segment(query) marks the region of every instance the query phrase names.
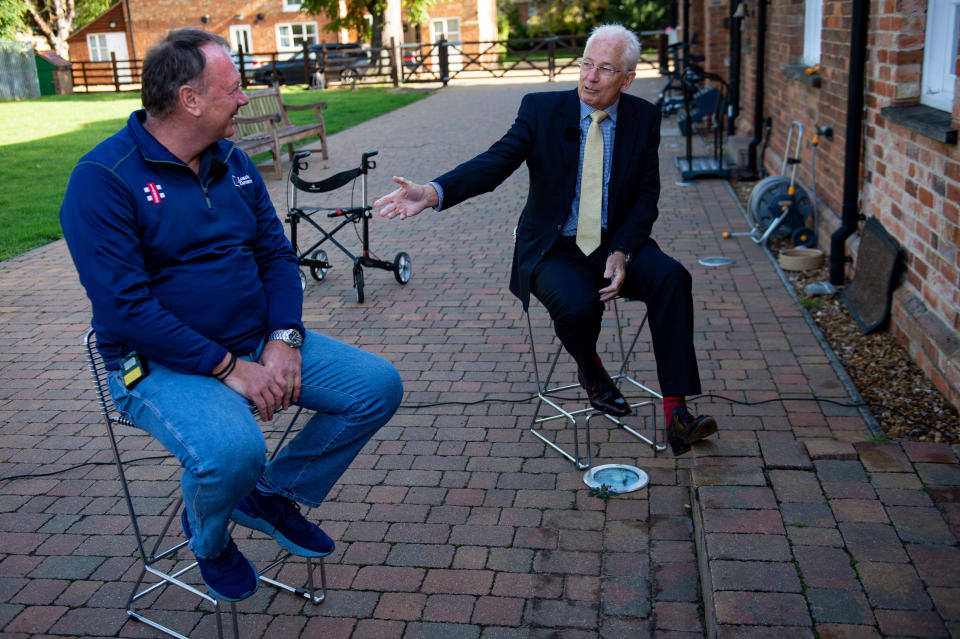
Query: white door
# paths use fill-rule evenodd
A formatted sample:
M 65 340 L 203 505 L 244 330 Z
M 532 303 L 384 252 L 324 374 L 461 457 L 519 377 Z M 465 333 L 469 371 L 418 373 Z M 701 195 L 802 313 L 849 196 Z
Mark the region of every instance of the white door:
M 121 82 L 127 82 L 131 81 L 130 63 L 127 48 L 126 37 L 124 33 L 111 32 L 111 33 L 88 34 L 87 39 L 91 62 L 109 62 L 111 58 L 110 54 L 114 53 L 118 64 L 118 75 Z
M 437 42 L 441 37 L 454 45 L 448 48 L 448 58 L 449 68 L 451 72 L 459 70 L 462 66 L 462 56 L 460 52 L 464 46 L 461 41 L 460 26 L 460 22 L 459 18 L 435 18 L 431 20 L 431 42 Z

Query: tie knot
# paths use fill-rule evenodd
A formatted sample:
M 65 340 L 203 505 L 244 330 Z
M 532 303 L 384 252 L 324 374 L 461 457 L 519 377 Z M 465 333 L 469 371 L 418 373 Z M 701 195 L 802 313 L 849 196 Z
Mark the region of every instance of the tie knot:
M 593 122 L 598 123 L 607 117 L 607 112 L 603 110 L 598 109 L 590 113 L 590 117 L 592 118 Z

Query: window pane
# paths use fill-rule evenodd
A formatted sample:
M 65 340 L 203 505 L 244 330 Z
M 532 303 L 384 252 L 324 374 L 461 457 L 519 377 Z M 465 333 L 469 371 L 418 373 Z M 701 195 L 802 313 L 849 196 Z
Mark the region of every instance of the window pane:
M 960 27 L 960 0 L 930 0 L 927 9 L 927 21 L 925 37 L 921 93 L 921 103 L 947 112 L 952 110 L 956 77 L 955 72 L 957 59 L 958 31 Z

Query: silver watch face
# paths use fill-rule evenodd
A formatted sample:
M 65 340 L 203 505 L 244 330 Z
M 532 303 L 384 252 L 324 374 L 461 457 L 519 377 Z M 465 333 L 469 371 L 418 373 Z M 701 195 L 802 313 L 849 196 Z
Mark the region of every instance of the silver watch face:
M 282 339 L 284 342 L 292 347 L 300 347 L 303 343 L 303 337 L 297 329 L 289 329 L 284 332 Z

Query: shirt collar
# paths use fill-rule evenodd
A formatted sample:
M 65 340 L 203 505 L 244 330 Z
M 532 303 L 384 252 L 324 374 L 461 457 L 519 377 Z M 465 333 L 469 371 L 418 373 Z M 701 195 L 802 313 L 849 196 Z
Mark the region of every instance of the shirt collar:
M 614 103 L 605 109 L 608 118 L 615 124 L 616 124 L 619 101 L 619 97 Z M 580 104 L 580 119 L 581 121 L 588 117 L 592 112 L 598 110 L 593 107 L 585 103 L 581 100 L 579 100 Z

